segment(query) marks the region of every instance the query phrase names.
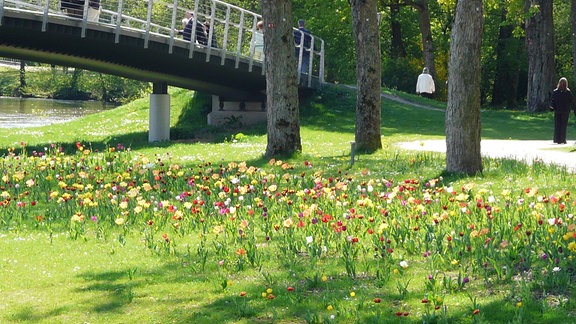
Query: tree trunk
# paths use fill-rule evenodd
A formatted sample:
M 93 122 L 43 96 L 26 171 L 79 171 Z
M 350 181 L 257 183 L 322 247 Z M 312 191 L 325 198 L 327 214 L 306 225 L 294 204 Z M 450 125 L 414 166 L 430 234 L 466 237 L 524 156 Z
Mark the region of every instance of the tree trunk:
M 267 130 L 268 136 L 266 152 L 267 157 L 282 155 L 289 155 L 302 151 L 300 132 L 299 108 L 296 60 L 294 48 L 294 40 L 292 22 L 292 9 L 291 0 L 260 0 L 264 25 L 264 44 L 266 80 L 267 110 Z
M 522 40 L 513 36 L 514 26 L 509 24 L 499 26 L 498 42 L 496 46 L 496 69 L 494 79 L 494 85 L 492 91 L 492 105 L 500 106 L 505 104 L 509 109 L 513 109 L 517 107 L 518 90 L 520 63 L 519 59 L 522 55 Z M 506 19 L 506 10 L 502 10 L 501 15 L 502 22 Z
M 553 5 L 551 0 L 526 0 L 525 4 L 526 12 L 535 12 L 529 15 L 526 21 L 526 41 L 528 61 L 528 75 L 527 108 L 527 112 L 540 112 L 548 110 L 548 100 L 552 90 L 555 86 L 555 74 L 553 17 L 552 12 Z M 539 10 L 534 10 L 533 4 L 538 6 Z
M 71 85 L 70 90 L 74 97 L 77 97 L 80 91 L 79 90 L 79 79 L 82 73 L 82 70 L 78 68 L 75 68 L 73 73 L 71 81 Z
M 357 149 L 361 152 L 372 152 L 382 148 L 381 139 L 381 58 L 376 0 L 351 0 L 353 28 L 355 36 L 356 62 L 357 95 L 356 112 L 356 122 L 355 139 Z
M 481 56 L 481 43 L 483 28 L 483 0 L 459 0 L 456 9 L 455 21 L 451 32 L 450 47 L 448 101 L 446 113 L 446 168 L 448 172 L 474 174 L 482 171 L 482 164 L 480 146 L 481 137 L 480 104 Z
M 391 38 L 391 58 L 395 59 L 398 58 L 403 58 L 407 56 L 406 50 L 404 45 L 401 24 L 399 20 L 400 12 L 400 5 L 397 0 L 395 0 L 390 2 Z
M 437 77 L 435 66 L 435 58 L 433 40 L 432 31 L 431 33 L 430 14 L 428 4 L 428 0 L 420 0 L 414 2 L 414 7 L 418 10 L 419 16 L 419 28 L 421 33 L 421 37 L 423 46 L 423 51 L 424 65 L 429 68 L 429 72 L 435 80 Z M 436 85 L 442 88 L 441 83 Z
M 20 60 L 19 80 L 20 82 L 19 86 L 17 90 L 17 94 L 18 96 L 22 96 L 24 88 L 26 87 L 26 73 L 25 68 L 26 64 L 24 60 Z

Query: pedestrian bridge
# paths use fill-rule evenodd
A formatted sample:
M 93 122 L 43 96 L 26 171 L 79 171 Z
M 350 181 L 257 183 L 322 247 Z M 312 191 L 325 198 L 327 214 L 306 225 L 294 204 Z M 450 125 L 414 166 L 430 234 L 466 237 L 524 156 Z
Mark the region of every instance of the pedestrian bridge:
M 244 110 L 248 101 L 265 101 L 266 80 L 263 62 L 259 60 L 252 39 L 256 32 L 256 23 L 262 19 L 260 15 L 236 6 L 217 0 L 175 0 L 171 2 L 131 0 L 104 0 L 101 4 L 98 18 L 88 19 L 92 3 L 100 0 L 0 0 L 0 56 L 84 69 L 154 83 L 154 94 L 167 95 L 166 89 L 168 85 L 209 93 L 220 99 L 219 106 L 222 111 L 225 101 L 239 102 L 239 107 Z M 324 41 L 312 35 L 310 50 L 302 44 L 296 44 L 299 72 L 304 59 L 308 61 L 306 73 L 298 73 L 299 87 L 314 87 L 324 82 Z M 207 44 L 201 44 L 192 37 L 190 41 L 184 40 L 178 31 L 183 29 L 182 20 L 188 10 L 195 16 L 194 25 L 207 23 L 204 31 L 209 35 Z M 62 1 L 67 3 L 76 2 L 79 12 L 72 13 Z M 153 120 L 153 101 L 151 97 L 151 133 Z M 163 134 L 159 139 L 167 139 Z M 166 105 L 163 98 L 161 105 Z

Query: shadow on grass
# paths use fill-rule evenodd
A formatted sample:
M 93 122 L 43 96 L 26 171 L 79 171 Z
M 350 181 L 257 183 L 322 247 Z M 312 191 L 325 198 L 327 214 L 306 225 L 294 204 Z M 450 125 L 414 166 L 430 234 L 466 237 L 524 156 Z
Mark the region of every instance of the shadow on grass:
M 133 302 L 137 302 L 137 307 L 146 307 L 147 300 L 154 300 L 154 305 L 150 309 L 151 318 L 162 318 L 181 323 L 200 323 L 240 321 L 250 323 L 283 321 L 298 323 L 302 322 L 319 323 L 329 319 L 330 314 L 338 314 L 336 320 L 341 321 L 359 323 L 407 323 L 422 322 L 424 314 L 414 308 L 407 316 L 397 317 L 396 312 L 402 309 L 402 304 L 408 301 L 417 305 L 422 297 L 420 292 L 412 291 L 402 298 L 394 289 L 377 289 L 372 292 L 365 292 L 367 299 L 358 300 L 362 307 L 355 308 L 352 300 L 342 301 L 342 291 L 352 291 L 365 282 L 373 283 L 376 278 L 368 277 L 352 279 L 344 274 L 330 278 L 330 286 L 333 290 L 326 290 L 326 283 L 320 282 L 318 286 L 301 281 L 295 285 L 293 293 L 275 286 L 274 298 L 262 297 L 263 287 L 257 284 L 242 287 L 243 294 L 239 293 L 240 289 L 205 288 L 207 282 L 209 287 L 214 281 L 214 275 L 212 270 L 190 274 L 190 269 L 179 263 L 167 262 L 159 267 L 136 273 L 131 280 L 128 275 L 130 268 L 123 271 L 91 271 L 78 275 L 89 284 L 77 292 L 101 292 L 105 295 L 98 298 L 92 297 L 83 304 L 90 311 L 105 316 L 110 312 L 122 317 Z M 493 323 L 508 322 L 517 315 L 517 308 L 504 296 L 478 305 L 480 312 L 473 316 L 472 302 L 466 298 L 466 294 L 475 292 L 460 291 L 462 306 L 456 311 L 453 305 L 447 304 L 446 319 L 451 322 L 472 321 L 478 320 Z M 543 309 L 536 304 L 525 310 L 525 321 L 530 317 L 532 323 L 558 323 L 566 318 L 562 314 Z M 48 319 L 62 312 L 62 308 L 59 307 L 45 314 L 33 314 L 34 309 L 22 308 L 15 316 L 22 320 L 37 320 Z M 182 291 L 173 291 L 164 298 L 151 292 L 163 291 L 174 284 L 182 285 Z M 335 308 L 350 307 L 349 313 L 325 312 L 327 304 L 333 304 Z M 444 314 L 440 309 L 428 322 L 442 321 Z M 372 302 L 374 297 L 382 298 L 382 303 L 377 305 Z M 381 307 L 381 312 L 375 312 L 373 307 Z
M 261 136 L 267 133 L 265 124 L 252 127 L 237 128 L 208 126 L 205 122 L 207 113 L 211 110 L 211 97 L 204 94 L 197 94 L 180 102 L 184 107 L 175 125 L 171 129 L 171 141 L 148 143 L 148 132 L 128 132 L 98 141 L 81 144 L 96 152 L 120 145 L 136 150 L 147 148 L 169 148 L 173 145 L 184 143 L 223 143 L 239 133 L 249 136 Z M 319 91 L 306 94 L 301 97 L 301 125 L 313 130 L 327 131 L 331 134 L 355 134 L 355 108 L 356 92 L 347 88 L 326 86 Z M 445 136 L 444 112 L 435 110 L 424 109 L 389 100 L 382 99 L 382 133 L 383 137 L 410 135 L 433 136 Z M 501 139 L 548 139 L 552 128 L 551 114 L 530 114 L 514 111 L 487 111 L 482 113 L 482 138 Z M 42 152 L 52 144 L 48 140 L 44 143 L 26 147 L 27 153 Z M 66 154 L 76 153 L 76 142 L 58 143 Z M 262 157 L 252 161 L 258 164 L 266 160 Z
M 68 307 L 56 307 L 47 312 L 38 312 L 35 305 L 27 305 L 21 307 L 13 312 L 5 313 L 5 317 L 11 321 L 20 322 L 27 322 L 34 323 L 38 322 L 58 316 L 64 314 L 68 311 Z

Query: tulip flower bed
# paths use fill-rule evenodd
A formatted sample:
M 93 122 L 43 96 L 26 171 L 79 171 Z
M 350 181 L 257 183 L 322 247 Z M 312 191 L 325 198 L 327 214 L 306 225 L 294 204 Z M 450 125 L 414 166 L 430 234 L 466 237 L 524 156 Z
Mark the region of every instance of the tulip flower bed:
M 494 191 L 490 183 L 467 181 L 450 183 L 443 178 L 390 178 L 363 170 L 358 172 L 330 165 L 316 166 L 316 162 L 271 160 L 265 165 L 255 166 L 242 162 L 183 164 L 173 163 L 168 154 L 149 159 L 119 145 L 97 153 L 78 142 L 76 154 L 65 155 L 56 144 L 42 152 L 26 154 L 12 150 L 3 158 L 0 185 L 0 242 L 3 246 L 3 269 L 16 267 L 18 241 L 31 241 L 48 255 L 65 260 L 75 253 L 101 260 L 102 268 L 75 269 L 81 278 L 104 276 L 103 281 L 125 281 L 115 292 L 121 297 L 111 321 L 131 322 L 130 313 L 147 313 L 146 297 L 163 302 L 163 292 L 145 289 L 158 284 L 158 277 L 145 271 L 151 261 L 165 264 L 165 272 L 179 285 L 169 286 L 175 301 L 157 312 L 149 311 L 147 317 L 137 317 L 139 322 L 224 322 L 374 322 L 514 322 L 568 320 L 575 314 L 571 293 L 574 277 L 576 245 L 576 227 L 573 217 L 576 202 L 567 188 L 516 187 L 512 182 Z M 110 314 L 94 308 L 66 318 L 56 305 L 43 305 L 44 321 L 100 321 Z M 14 316 L 20 292 L 29 289 L 21 282 L 11 289 L 4 276 L 0 290 L 6 299 L 3 320 L 30 318 Z M 128 255 L 142 263 L 114 272 L 105 271 L 121 262 Z M 95 292 L 83 282 L 75 290 Z M 130 285 L 129 281 L 139 279 L 143 285 Z M 19 273 L 4 274 L 15 280 Z

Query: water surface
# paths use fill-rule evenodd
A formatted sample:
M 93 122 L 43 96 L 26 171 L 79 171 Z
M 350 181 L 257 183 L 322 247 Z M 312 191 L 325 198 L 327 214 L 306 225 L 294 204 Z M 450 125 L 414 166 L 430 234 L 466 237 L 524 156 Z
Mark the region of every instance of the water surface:
M 95 101 L 82 101 L 62 100 L 26 98 L 0 97 L 0 128 L 16 128 L 42 126 L 47 125 L 66 122 L 94 113 L 113 108 L 113 105 L 105 105 L 101 102 Z

